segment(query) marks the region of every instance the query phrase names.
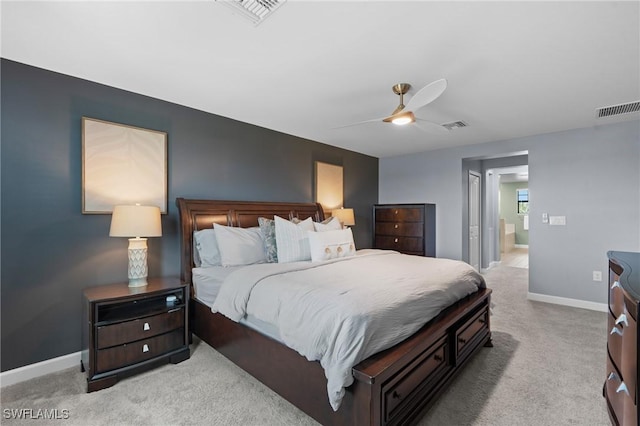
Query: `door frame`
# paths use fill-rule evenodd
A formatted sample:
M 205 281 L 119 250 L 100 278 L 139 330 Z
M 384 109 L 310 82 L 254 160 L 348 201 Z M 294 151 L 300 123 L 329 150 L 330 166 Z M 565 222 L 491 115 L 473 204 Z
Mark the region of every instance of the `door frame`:
M 467 210 L 467 231 L 468 235 L 467 242 L 469 264 L 472 266 L 472 256 L 471 233 L 470 231 L 472 214 L 472 200 L 473 192 L 471 189 L 471 178 L 472 176 L 478 179 L 477 206 L 478 240 L 477 246 L 478 254 L 478 263 L 477 270 L 482 271 L 482 243 L 483 233 L 482 218 L 483 196 L 482 185 L 483 181 L 481 173 L 469 169 L 467 179 L 467 191 L 468 195 Z

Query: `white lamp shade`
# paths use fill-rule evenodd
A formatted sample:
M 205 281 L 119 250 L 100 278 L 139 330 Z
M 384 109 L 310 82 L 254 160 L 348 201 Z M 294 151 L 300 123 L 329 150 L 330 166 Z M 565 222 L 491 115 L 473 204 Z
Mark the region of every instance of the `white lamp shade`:
M 158 237 L 162 235 L 160 207 L 155 206 L 128 205 L 114 206 L 109 236 L 114 237 Z
M 332 211 L 331 215 L 338 218 L 341 223 L 345 226 L 354 226 L 355 224 L 354 210 L 351 208 L 343 208 L 337 209 Z

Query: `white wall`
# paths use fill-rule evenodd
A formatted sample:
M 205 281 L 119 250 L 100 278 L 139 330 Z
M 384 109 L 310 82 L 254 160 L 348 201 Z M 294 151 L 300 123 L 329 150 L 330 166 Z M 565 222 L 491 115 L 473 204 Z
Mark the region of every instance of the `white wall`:
M 529 292 L 606 304 L 607 297 L 606 284 L 592 282 L 592 270 L 602 270 L 606 278 L 606 250 L 640 251 L 640 121 L 628 121 L 621 123 L 482 144 L 380 159 L 379 203 L 420 202 L 436 203 L 437 232 L 436 249 L 438 257 L 463 259 L 463 159 L 498 156 L 517 151 L 528 151 L 530 201 Z M 540 218 L 543 213 L 567 216 L 567 225 L 563 227 L 542 224 Z

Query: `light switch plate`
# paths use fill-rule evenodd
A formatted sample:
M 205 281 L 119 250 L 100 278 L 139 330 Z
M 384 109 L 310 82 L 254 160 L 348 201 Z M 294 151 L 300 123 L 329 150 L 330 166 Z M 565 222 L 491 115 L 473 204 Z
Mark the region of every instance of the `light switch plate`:
M 549 222 L 549 218 L 547 213 L 542 213 L 542 222 L 543 224 L 547 224 Z
M 558 226 L 562 226 L 566 225 L 566 216 L 549 216 L 549 224 L 552 225 Z

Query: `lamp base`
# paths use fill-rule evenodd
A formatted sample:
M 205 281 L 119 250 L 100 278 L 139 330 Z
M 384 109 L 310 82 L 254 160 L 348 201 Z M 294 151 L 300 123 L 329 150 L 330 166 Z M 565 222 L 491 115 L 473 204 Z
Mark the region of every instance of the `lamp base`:
M 128 273 L 129 283 L 129 287 L 142 287 L 148 284 L 146 279 L 148 274 L 147 263 L 147 238 L 131 238 L 129 241 L 128 253 L 129 265 Z
M 130 277 L 128 287 L 132 288 L 137 287 L 143 287 L 148 285 L 148 283 L 146 277 L 142 278 L 137 278 L 133 279 L 131 278 Z

